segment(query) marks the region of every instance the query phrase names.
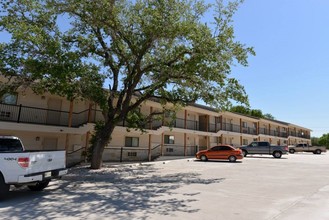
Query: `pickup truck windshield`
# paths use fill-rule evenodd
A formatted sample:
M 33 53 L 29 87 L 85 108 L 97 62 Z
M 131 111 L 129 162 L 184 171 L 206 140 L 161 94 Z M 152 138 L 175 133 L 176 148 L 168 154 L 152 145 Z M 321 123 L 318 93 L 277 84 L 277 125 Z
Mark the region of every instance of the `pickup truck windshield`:
M 18 152 L 23 151 L 23 148 L 20 141 L 16 139 L 0 139 L 0 152 L 4 152 L 8 151 L 13 152 Z

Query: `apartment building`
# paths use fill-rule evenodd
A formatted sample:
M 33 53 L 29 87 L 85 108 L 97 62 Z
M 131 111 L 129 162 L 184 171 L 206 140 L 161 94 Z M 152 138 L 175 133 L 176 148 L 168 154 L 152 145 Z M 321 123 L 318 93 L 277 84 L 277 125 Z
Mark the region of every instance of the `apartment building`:
M 103 158 L 106 161 L 151 160 L 160 155 L 178 155 L 193 156 L 198 150 L 206 149 L 219 144 L 230 144 L 237 147 L 255 141 L 268 141 L 272 144 L 285 145 L 300 143 L 306 143 L 311 144 L 310 135 L 311 130 L 300 126 L 281 121 L 264 119 L 228 112 L 219 112 L 212 108 L 198 104 L 194 104 L 178 110 L 175 117 L 169 113 L 163 120 L 153 121 L 145 127 L 146 132 L 132 129 L 127 130 L 125 121 L 121 122 L 114 130 L 111 143 L 105 148 Z M 37 95 L 27 89 L 13 94 L 4 94 L 0 101 L 0 135 L 14 135 L 20 137 L 28 150 L 66 150 L 69 163 L 79 162 L 84 159 L 84 152 L 88 148 L 91 135 L 96 121 L 103 120 L 102 112 L 88 101 L 80 100 L 69 101 L 62 97 L 49 94 Z M 162 106 L 158 102 L 150 100 L 139 107 L 141 112 L 147 114 L 156 111 L 162 111 Z

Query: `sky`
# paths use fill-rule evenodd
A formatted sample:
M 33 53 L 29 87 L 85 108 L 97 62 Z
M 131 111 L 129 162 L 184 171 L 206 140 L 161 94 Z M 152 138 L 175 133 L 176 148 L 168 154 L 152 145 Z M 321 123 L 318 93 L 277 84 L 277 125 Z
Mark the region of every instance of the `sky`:
M 311 136 L 320 137 L 325 133 L 329 133 L 329 119 L 328 115 L 329 105 L 329 22 L 329 0 L 245 0 L 233 17 L 236 39 L 248 46 L 253 46 L 257 56 L 249 56 L 249 67 L 233 67 L 232 76 L 236 77 L 244 87 L 249 97 L 251 109 L 260 109 L 264 113 L 270 113 L 278 120 L 283 121 L 312 129 Z

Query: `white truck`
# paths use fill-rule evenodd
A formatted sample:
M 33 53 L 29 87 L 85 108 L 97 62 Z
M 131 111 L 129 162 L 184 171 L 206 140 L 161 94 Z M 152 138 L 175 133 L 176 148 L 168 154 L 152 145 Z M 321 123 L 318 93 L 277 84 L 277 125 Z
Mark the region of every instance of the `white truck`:
M 18 187 L 26 184 L 31 191 L 40 191 L 47 187 L 51 179 L 59 178 L 67 173 L 66 164 L 65 151 L 26 151 L 21 141 L 18 137 L 10 136 L 0 136 L 0 199 L 5 197 L 9 190 L 11 185 Z
M 288 146 L 289 148 L 289 153 L 294 154 L 296 152 L 313 152 L 313 154 L 321 154 L 322 152 L 326 152 L 327 150 L 325 146 L 311 146 L 305 143 L 303 144 L 292 145 Z

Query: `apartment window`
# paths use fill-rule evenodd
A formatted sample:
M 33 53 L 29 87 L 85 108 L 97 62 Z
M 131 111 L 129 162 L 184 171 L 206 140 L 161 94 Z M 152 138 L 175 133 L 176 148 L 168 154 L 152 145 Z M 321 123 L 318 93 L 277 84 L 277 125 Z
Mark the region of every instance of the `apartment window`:
M 9 104 L 16 105 L 17 103 L 17 94 L 5 93 L 1 98 L 1 103 L 5 104 Z
M 137 156 L 137 152 L 128 152 L 128 156 L 131 157 L 136 157 Z
M 166 148 L 166 152 L 171 153 L 169 152 L 174 152 L 174 149 L 172 148 Z
M 243 128 L 247 128 L 247 122 L 242 122 L 242 126 Z
M 128 147 L 139 147 L 139 138 L 137 137 L 126 137 L 125 140 L 125 146 Z
M 258 141 L 258 138 L 254 138 L 253 141 Z
M 174 144 L 175 143 L 175 139 L 173 135 L 164 135 L 164 143 L 167 144 Z
M 243 139 L 243 145 L 248 145 L 248 139 Z

